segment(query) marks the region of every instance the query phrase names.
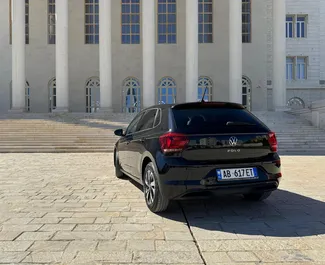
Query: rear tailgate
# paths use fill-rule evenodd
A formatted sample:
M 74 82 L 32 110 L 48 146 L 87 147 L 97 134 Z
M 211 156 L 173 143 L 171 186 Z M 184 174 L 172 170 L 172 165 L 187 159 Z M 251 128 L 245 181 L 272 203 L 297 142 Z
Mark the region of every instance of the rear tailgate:
M 271 147 L 269 141 L 270 130 L 258 119 L 245 109 L 228 107 L 223 107 L 219 105 L 215 105 L 204 103 L 195 105 L 183 106 L 180 108 L 172 108 L 174 122 L 172 131 L 186 135 L 188 139 L 188 143 L 182 153 L 182 157 L 187 160 L 206 161 L 223 161 L 227 160 L 228 162 L 241 160 L 256 159 L 267 156 L 271 152 Z

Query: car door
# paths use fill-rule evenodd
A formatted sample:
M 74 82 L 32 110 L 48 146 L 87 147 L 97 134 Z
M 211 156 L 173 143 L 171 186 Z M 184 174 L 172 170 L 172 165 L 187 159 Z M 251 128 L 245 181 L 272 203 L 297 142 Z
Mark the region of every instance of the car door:
M 136 130 L 131 141 L 129 145 L 130 155 L 130 160 L 131 164 L 130 164 L 132 172 L 131 174 L 136 178 L 140 178 L 142 174 L 141 169 L 141 162 L 142 156 L 145 150 L 146 150 L 145 143 L 145 139 L 150 136 L 151 130 L 153 127 L 155 119 L 157 112 L 157 108 L 153 108 L 146 111 L 142 116 L 139 122 L 138 122 Z
M 118 152 L 119 160 L 121 166 L 124 171 L 131 174 L 131 169 L 130 165 L 131 161 L 130 160 L 130 156 L 129 145 L 133 137 L 133 135 L 136 130 L 139 121 L 143 114 L 143 111 L 142 113 L 140 112 L 130 123 L 125 132 L 125 136 L 121 137 L 119 144 Z

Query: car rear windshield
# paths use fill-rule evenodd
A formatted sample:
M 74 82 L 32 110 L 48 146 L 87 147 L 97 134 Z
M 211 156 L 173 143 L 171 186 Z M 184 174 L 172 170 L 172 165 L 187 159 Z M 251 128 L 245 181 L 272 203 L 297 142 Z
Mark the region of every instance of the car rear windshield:
M 236 133 L 263 133 L 268 131 L 268 129 L 245 109 L 221 108 L 186 108 L 184 109 L 173 109 L 172 111 L 174 118 L 177 131 L 189 134 L 203 134 Z

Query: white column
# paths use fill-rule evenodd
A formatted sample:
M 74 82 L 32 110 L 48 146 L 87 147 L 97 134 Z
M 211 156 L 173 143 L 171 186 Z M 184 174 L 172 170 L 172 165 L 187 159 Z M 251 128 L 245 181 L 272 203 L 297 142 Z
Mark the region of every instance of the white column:
M 99 3 L 99 50 L 100 72 L 100 112 L 108 112 L 112 111 L 112 54 L 111 31 L 111 0 L 100 0 Z
M 155 36 L 155 27 L 156 23 L 155 18 L 155 0 L 142 0 L 142 39 L 143 73 L 143 89 L 142 93 L 143 97 L 143 108 L 149 107 L 155 104 L 156 87 L 155 72 Z
M 56 101 L 57 105 L 56 112 L 64 112 L 68 111 L 69 107 L 69 80 L 68 57 L 68 0 L 56 0 L 56 14 L 57 18 L 56 25 Z
M 192 102 L 198 100 L 198 0 L 186 0 L 186 102 Z
M 21 112 L 25 110 L 25 85 L 26 81 L 25 72 L 25 0 L 13 0 L 12 3 L 12 66 L 12 107 L 11 111 Z
M 229 0 L 229 101 L 242 104 L 242 0 Z
M 286 106 L 286 41 L 285 32 L 286 10 L 286 5 L 284 0 L 273 0 L 273 80 L 272 84 L 273 92 L 273 106 L 275 110 L 283 110 Z

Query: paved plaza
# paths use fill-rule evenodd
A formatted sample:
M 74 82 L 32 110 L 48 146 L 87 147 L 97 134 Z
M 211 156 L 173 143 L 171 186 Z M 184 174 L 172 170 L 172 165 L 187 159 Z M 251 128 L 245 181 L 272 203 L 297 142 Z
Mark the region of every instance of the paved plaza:
M 161 215 L 152 214 L 146 208 L 142 192 L 138 186 L 128 180 L 119 180 L 114 177 L 111 154 L 1 154 L 0 162 L 0 264 L 105 264 L 109 265 L 126 264 L 185 264 L 189 265 L 206 264 L 325 264 L 325 157 L 282 157 L 284 177 L 278 190 L 265 202 L 252 203 L 246 202 L 237 197 L 223 197 L 173 203 L 169 211 Z

